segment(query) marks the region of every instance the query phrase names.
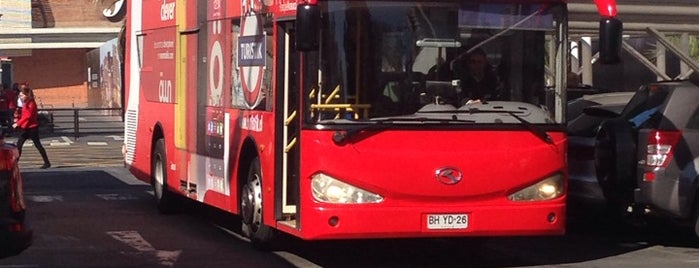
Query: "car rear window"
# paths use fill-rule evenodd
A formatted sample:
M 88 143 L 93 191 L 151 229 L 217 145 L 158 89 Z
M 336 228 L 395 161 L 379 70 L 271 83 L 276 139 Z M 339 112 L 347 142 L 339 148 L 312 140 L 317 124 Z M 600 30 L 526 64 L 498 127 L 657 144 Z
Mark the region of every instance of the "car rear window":
M 622 113 L 623 117 L 628 119 L 636 116 L 645 111 L 656 108 L 660 107 L 664 103 L 666 99 L 669 94 L 669 90 L 667 87 L 658 85 L 650 85 L 648 86 L 644 86 L 639 89 L 629 102 Z

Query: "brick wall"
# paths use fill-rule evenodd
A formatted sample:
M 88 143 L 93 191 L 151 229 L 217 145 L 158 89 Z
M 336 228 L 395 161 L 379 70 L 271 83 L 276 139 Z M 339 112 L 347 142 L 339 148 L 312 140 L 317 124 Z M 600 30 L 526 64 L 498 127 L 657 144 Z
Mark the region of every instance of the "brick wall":
M 32 0 L 32 27 L 36 28 L 57 27 L 107 27 L 114 26 L 114 23 L 110 21 L 102 15 L 102 10 L 114 1 L 110 0 L 99 1 L 98 4 L 94 4 L 92 0 Z
M 13 71 L 14 81 L 21 83 L 27 81 L 33 89 L 37 98 L 37 103 L 42 102 L 45 108 L 54 108 L 87 107 L 88 102 L 87 77 L 87 69 L 85 59 L 85 55 L 89 49 L 47 49 L 43 50 L 34 50 L 31 57 L 13 57 Z
M 94 100 L 100 98 L 100 91 L 94 90 L 88 90 L 86 54 L 93 49 L 33 49 L 30 56 L 12 56 L 12 81 L 20 83 L 27 81 L 33 89 L 37 98 L 37 103 L 44 103 L 44 108 L 97 107 Z M 89 0 L 31 0 L 32 28 L 110 27 L 121 26 L 124 22 L 118 21 L 110 21 L 102 15 L 102 10 L 109 7 L 114 1 L 110 0 L 97 1 Z

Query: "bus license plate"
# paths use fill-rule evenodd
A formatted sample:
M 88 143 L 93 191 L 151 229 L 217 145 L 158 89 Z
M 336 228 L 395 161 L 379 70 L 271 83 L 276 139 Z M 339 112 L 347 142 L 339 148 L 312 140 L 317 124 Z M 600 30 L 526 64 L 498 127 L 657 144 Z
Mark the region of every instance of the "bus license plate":
M 433 229 L 431 230 L 442 229 L 464 229 L 468 228 L 468 214 L 427 214 L 427 229 Z

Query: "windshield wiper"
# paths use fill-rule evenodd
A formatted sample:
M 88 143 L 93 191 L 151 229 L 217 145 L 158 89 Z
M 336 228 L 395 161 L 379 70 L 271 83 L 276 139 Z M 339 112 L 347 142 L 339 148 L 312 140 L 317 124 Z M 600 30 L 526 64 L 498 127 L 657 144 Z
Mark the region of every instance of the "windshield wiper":
M 549 144 L 554 144 L 553 140 L 550 135 L 540 128 L 528 121 L 518 115 L 517 116 L 517 112 L 504 110 L 483 110 L 475 108 L 471 108 L 467 110 L 450 110 L 436 111 L 422 112 L 425 113 L 438 113 L 442 114 L 447 113 L 457 114 L 462 113 L 474 114 L 479 113 L 505 113 L 511 116 L 516 119 L 532 133 L 543 141 Z M 455 117 L 455 115 L 452 116 Z
M 465 120 L 457 119 L 455 114 L 450 118 L 439 118 L 417 117 L 404 117 L 384 118 L 376 120 L 370 120 L 366 121 L 367 125 L 358 125 L 346 130 L 339 130 L 334 132 L 332 139 L 337 144 L 343 144 L 349 141 L 360 133 L 372 130 L 383 130 L 387 129 L 387 126 L 400 125 L 404 122 L 408 123 L 419 122 L 425 123 L 429 122 L 433 122 L 445 124 L 454 123 L 473 123 L 476 121 L 470 120 Z
M 530 132 L 543 141 L 549 144 L 554 144 L 553 140 L 550 135 L 540 128 L 528 121 L 515 114 L 515 112 L 507 111 L 503 111 L 506 113 L 510 115 L 515 118 L 523 124 Z

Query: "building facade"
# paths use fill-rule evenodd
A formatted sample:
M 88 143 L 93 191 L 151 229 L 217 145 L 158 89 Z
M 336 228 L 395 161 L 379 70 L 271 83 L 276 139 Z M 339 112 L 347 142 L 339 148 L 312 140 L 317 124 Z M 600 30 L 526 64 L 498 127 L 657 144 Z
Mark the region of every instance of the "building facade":
M 2 84 L 21 83 L 28 83 L 35 91 L 37 102 L 45 108 L 64 108 L 77 107 L 106 108 L 101 98 L 106 95 L 101 87 L 92 87 L 95 77 L 91 72 L 88 56 L 91 52 L 105 45 L 109 41 L 117 38 L 123 25 L 125 10 L 124 0 L 1 0 L 0 5 L 0 57 L 2 61 Z

